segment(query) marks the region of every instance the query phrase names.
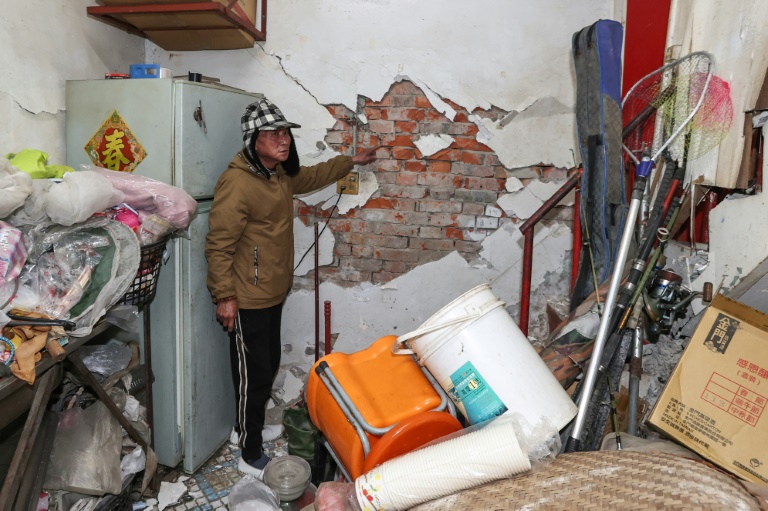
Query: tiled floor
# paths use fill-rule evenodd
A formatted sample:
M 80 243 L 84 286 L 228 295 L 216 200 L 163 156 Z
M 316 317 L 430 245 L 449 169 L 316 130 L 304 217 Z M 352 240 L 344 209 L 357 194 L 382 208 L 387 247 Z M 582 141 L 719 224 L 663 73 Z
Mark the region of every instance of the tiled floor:
M 217 509 L 227 509 L 229 491 L 242 477 L 237 468 L 238 459 L 240 455 L 240 449 L 227 443 L 216 453 L 193 476 L 179 475 L 174 482 L 182 482 L 187 487 L 187 491 L 180 497 L 176 504 L 170 506 L 164 509 L 175 511 L 209 511 Z M 275 441 L 264 444 L 264 450 L 272 458 L 287 455 L 287 444 L 284 438 L 280 438 Z

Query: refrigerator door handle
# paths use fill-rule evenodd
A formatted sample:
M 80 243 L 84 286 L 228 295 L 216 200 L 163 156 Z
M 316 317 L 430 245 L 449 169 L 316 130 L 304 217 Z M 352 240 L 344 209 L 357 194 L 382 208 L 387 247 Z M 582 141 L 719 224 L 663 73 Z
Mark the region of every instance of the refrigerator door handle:
M 195 110 L 193 114 L 193 118 L 197 121 L 198 125 L 203 128 L 205 134 L 207 135 L 207 129 L 203 113 L 202 102 L 200 99 L 199 105 Z

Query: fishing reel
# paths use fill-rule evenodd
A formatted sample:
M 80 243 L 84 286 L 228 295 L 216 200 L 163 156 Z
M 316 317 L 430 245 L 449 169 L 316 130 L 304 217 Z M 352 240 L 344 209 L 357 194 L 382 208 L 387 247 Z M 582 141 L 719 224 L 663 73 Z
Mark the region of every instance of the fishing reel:
M 708 282 L 704 284 L 702 292 L 689 290 L 682 285 L 683 278 L 671 270 L 660 270 L 643 292 L 644 310 L 647 318 L 646 325 L 647 340 L 652 343 L 657 343 L 661 334 L 668 335 L 675 321 L 680 318 L 685 316 L 687 307 L 695 297 L 701 296 L 703 301 L 707 303 L 712 300 L 712 284 Z

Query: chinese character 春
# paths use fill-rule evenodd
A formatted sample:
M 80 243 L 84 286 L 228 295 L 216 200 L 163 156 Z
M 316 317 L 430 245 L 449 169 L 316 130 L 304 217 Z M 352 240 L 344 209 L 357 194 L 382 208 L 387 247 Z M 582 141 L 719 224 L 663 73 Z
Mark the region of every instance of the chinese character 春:
M 119 171 L 120 169 L 120 164 L 125 165 L 130 163 L 130 160 L 123 155 L 122 150 L 125 146 L 123 142 L 124 132 L 116 129 L 113 133 L 104 137 L 108 141 L 102 154 L 103 157 L 101 161 L 105 164 L 108 169 Z

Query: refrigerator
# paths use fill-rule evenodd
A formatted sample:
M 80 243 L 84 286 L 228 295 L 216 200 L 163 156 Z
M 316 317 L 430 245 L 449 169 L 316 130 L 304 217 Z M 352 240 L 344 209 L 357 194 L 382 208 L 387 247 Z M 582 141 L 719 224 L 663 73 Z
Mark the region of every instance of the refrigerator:
M 149 306 L 152 363 L 155 379 L 153 387 L 155 451 L 161 464 L 174 467 L 182 461 L 185 472 L 194 473 L 228 438 L 235 421 L 235 404 L 229 359 L 229 336 L 218 323 L 206 284 L 207 265 L 204 254 L 205 237 L 208 230 L 208 215 L 217 179 L 242 145 L 240 118 L 246 106 L 264 96 L 219 85 L 173 79 L 69 80 L 66 87 L 66 163 L 79 170 L 81 165 L 96 165 L 149 177 L 182 188 L 198 201 L 198 211 L 185 236 L 171 240 L 167 246 L 167 260 L 160 270 L 156 296 Z

